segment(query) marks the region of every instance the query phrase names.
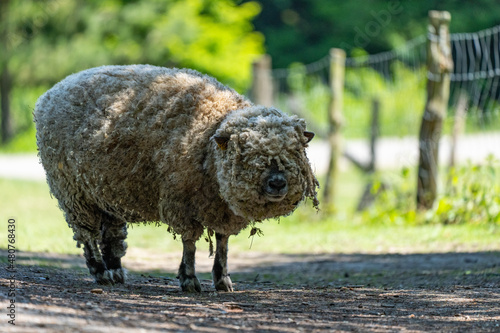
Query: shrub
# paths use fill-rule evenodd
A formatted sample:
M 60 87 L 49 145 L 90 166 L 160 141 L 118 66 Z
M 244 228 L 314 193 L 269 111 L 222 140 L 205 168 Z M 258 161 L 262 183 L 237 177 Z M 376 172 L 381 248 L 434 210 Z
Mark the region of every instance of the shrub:
M 451 169 L 448 175 L 448 183 L 445 194 L 437 202 L 434 214 L 427 219 L 432 222 L 436 222 L 446 224 L 471 223 L 475 224 L 480 223 L 491 223 L 500 224 L 500 186 L 498 180 L 498 176 L 500 176 L 499 162 L 491 155 L 484 164 L 476 165 L 467 165 L 462 167 Z
M 423 224 L 427 223 L 438 224 L 500 224 L 500 186 L 498 180 L 500 173 L 500 163 L 491 155 L 484 163 L 475 165 L 469 164 L 449 170 L 443 178 L 447 183 L 443 191 L 439 195 L 432 210 L 425 212 L 416 210 L 416 176 L 406 168 L 398 175 L 383 178 L 379 175 L 373 182 L 372 193 L 378 193 L 373 205 L 362 213 L 362 218 L 369 223 L 412 224 Z M 387 190 L 378 191 L 384 183 Z

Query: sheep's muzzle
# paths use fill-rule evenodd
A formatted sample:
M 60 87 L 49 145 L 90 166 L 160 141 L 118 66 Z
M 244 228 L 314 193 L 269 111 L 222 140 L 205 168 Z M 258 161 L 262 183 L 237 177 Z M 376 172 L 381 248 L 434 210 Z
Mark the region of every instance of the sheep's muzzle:
M 264 179 L 263 187 L 263 191 L 268 200 L 272 202 L 278 202 L 284 199 L 288 192 L 288 183 L 286 178 L 284 172 L 278 170 L 277 166 L 273 164 L 270 171 L 269 175 Z

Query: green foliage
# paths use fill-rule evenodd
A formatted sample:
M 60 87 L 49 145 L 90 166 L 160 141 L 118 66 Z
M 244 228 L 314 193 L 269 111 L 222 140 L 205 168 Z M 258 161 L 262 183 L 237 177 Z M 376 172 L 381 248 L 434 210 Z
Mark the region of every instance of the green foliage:
M 487 109 L 486 107 L 484 110 L 478 107 L 473 105 L 468 107 L 466 117 L 465 127 L 466 132 L 471 133 L 483 132 L 492 131 L 500 131 L 500 106 L 498 102 L 492 98 L 488 101 Z
M 358 67 L 346 68 L 344 99 L 344 110 L 345 122 L 344 135 L 348 137 L 366 137 L 370 126 L 372 104 L 374 99 L 378 99 L 380 105 L 379 118 L 381 136 L 395 136 L 418 135 L 418 127 L 414 124 L 419 124 L 421 115 L 424 109 L 425 101 L 425 68 L 413 70 L 400 62 L 396 61 L 390 67 L 391 78 L 384 78 L 380 73 L 369 67 Z
M 415 192 L 416 178 L 408 169 L 404 169 L 398 177 L 383 181 L 379 179 L 374 182 L 373 193 L 377 193 L 382 183 L 389 184 L 388 189 L 381 192 L 377 197 L 374 204 L 363 212 L 363 219 L 369 223 L 379 223 L 391 225 L 434 224 L 443 224 L 500 225 L 500 186 L 497 179 L 500 174 L 500 163 L 491 156 L 483 164 L 475 165 L 470 164 L 450 170 L 446 175 L 448 184 L 438 197 L 432 210 L 425 212 L 419 212 L 416 208 L 416 196 Z
M 23 87 L 17 86 L 12 90 L 11 97 L 11 107 L 14 112 L 11 115 L 14 126 L 14 132 L 17 134 L 11 141 L 4 145 L 0 145 L 0 152 L 12 153 L 35 152 L 37 151 L 35 134 L 35 128 L 32 115 L 36 101 L 40 95 L 44 93 L 49 88 L 44 86 L 33 87 L 27 86 Z
M 379 118 L 381 136 L 394 136 L 417 135 L 420 119 L 425 103 L 425 68 L 413 70 L 400 62 L 395 61 L 390 68 L 392 78 L 385 78 L 377 71 L 370 67 L 346 67 L 343 110 L 344 122 L 343 135 L 348 138 L 366 138 L 369 131 L 372 113 L 371 112 L 373 100 L 377 98 L 380 104 Z M 330 89 L 325 81 L 319 75 L 308 74 L 304 65 L 295 63 L 290 68 L 290 73 L 287 79 L 287 85 L 290 90 L 289 94 L 278 96 L 278 106 L 282 109 L 294 114 L 298 114 L 308 122 L 308 126 L 320 136 L 325 137 L 328 129 L 327 115 L 330 98 Z
M 434 215 L 429 218 L 429 222 L 434 222 L 446 224 L 451 224 L 468 223 L 472 224 L 493 223 L 500 224 L 500 185 L 497 180 L 500 175 L 500 166 L 499 161 L 490 156 L 483 165 L 469 165 L 450 170 L 449 176 L 449 183 L 445 195 L 440 198 L 437 203 L 437 207 Z
M 212 75 L 240 90 L 249 86 L 251 61 L 262 52 L 263 37 L 254 31 L 250 20 L 260 12 L 260 6 L 255 1 L 237 5 L 234 0 L 208 0 L 128 1 L 124 0 L 90 1 L 83 2 L 75 0 L 61 1 L 54 0 L 40 1 L 22 1 L 13 1 L 9 11 L 11 15 L 8 24 L 11 55 L 9 66 L 16 75 L 17 83 L 25 85 L 53 84 L 69 74 L 90 67 L 107 64 L 121 64 L 142 63 L 193 68 Z
M 420 217 L 416 211 L 415 196 L 416 178 L 408 168 L 403 168 L 400 174 L 391 174 L 385 177 L 375 176 L 372 184 L 372 194 L 376 196 L 375 203 L 362 212 L 362 217 L 365 222 L 386 225 L 412 225 L 419 221 Z
M 232 1 L 211 1 L 189 0 L 175 2 L 167 13 L 155 25 L 154 35 L 158 40 L 158 44 L 162 45 L 173 61 L 188 67 L 197 68 L 204 72 L 213 74 L 223 81 L 227 82 L 241 91 L 249 85 L 251 64 L 252 60 L 263 51 L 262 47 L 263 39 L 259 34 L 251 32 L 253 28 L 249 22 L 260 11 L 260 7 L 254 2 L 246 3 L 238 7 L 234 6 Z
M 276 103 L 279 108 L 293 114 L 297 114 L 306 120 L 309 128 L 321 137 L 325 137 L 328 125 L 327 118 L 327 108 L 330 98 L 330 94 L 329 87 L 323 83 L 319 77 L 314 75 L 307 75 L 307 71 L 304 65 L 299 63 L 293 63 L 290 68 L 290 73 L 286 79 L 286 83 L 290 90 L 290 94 L 278 94 Z

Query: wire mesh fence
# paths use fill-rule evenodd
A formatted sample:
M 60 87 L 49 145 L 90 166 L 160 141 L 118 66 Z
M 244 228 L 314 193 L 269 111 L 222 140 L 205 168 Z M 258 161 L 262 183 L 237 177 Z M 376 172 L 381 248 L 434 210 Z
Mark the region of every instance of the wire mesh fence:
M 433 36 L 419 36 L 394 50 L 372 55 L 368 54 L 347 58 L 345 62 L 345 80 L 343 102 L 343 135 L 348 141 L 346 149 L 363 145 L 358 141 L 368 138 L 371 119 L 372 102 L 376 99 L 380 104 L 380 136 L 390 137 L 401 142 L 403 147 L 409 147 L 404 143 L 417 137 L 426 99 L 426 81 L 434 75 L 426 68 L 427 48 L 427 39 Z M 500 25 L 479 32 L 450 34 L 451 47 L 454 66 L 450 76 L 450 94 L 447 117 L 444 122 L 444 129 L 442 159 L 447 161 L 452 140 L 453 128 L 458 116 L 463 118 L 467 138 L 479 145 L 477 149 L 482 152 L 481 156 L 491 153 L 498 154 L 500 123 L 500 44 Z M 277 69 L 272 71 L 275 105 L 289 113 L 296 114 L 306 119 L 310 128 L 317 133 L 320 138 L 326 138 L 328 129 L 327 112 L 330 99 L 329 77 L 331 60 L 329 55 L 313 63 L 305 65 L 300 63 L 292 64 L 288 69 Z M 389 153 L 393 159 L 399 155 L 399 164 L 413 164 L 418 153 L 414 143 L 410 152 L 407 148 Z M 473 145 L 458 138 L 460 144 L 457 155 L 460 160 L 474 157 L 467 152 L 474 152 Z M 460 107 L 465 110 L 461 113 L 457 111 Z M 462 95 L 462 104 L 458 103 Z M 381 145 L 385 144 L 382 138 Z

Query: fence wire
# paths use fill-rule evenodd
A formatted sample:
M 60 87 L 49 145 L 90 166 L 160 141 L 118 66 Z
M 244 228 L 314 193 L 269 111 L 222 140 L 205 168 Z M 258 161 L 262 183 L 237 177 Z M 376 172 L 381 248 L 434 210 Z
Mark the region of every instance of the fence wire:
M 376 54 L 347 58 L 345 64 L 345 81 L 343 111 L 344 117 L 344 135 L 349 138 L 359 138 L 366 137 L 369 126 L 372 101 L 377 98 L 381 106 L 381 136 L 413 136 L 417 135 L 425 103 L 427 71 L 426 64 L 426 36 L 420 36 L 393 50 Z M 454 65 L 453 71 L 450 75 L 450 88 L 449 113 L 445 123 L 445 133 L 452 127 L 453 117 L 461 95 L 467 97 L 466 110 L 466 122 L 468 131 L 481 132 L 488 130 L 500 130 L 499 100 L 500 72 L 500 25 L 474 33 L 456 33 L 450 35 L 452 54 Z M 275 103 L 282 109 L 305 118 L 311 128 L 324 137 L 327 131 L 327 113 L 330 96 L 329 82 L 330 57 L 326 56 L 311 64 L 292 64 L 288 69 L 277 69 L 272 72 L 275 95 Z

